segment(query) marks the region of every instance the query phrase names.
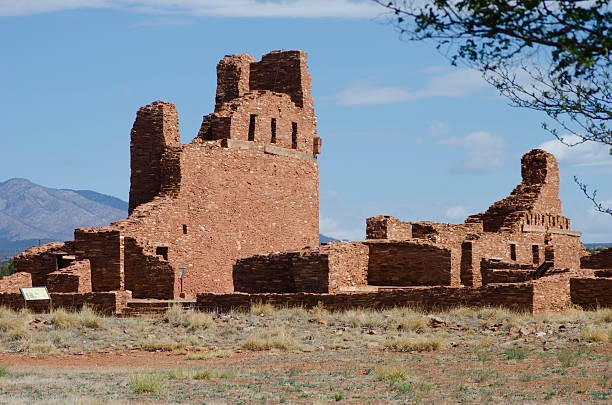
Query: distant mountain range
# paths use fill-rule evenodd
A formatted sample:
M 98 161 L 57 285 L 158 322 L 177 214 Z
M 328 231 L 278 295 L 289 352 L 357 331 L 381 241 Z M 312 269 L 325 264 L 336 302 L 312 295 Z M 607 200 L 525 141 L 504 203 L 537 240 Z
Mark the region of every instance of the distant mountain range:
M 127 217 L 128 203 L 118 198 L 89 190 L 55 189 L 38 185 L 26 179 L 15 178 L 0 183 L 0 261 L 13 256 L 31 246 L 54 241 L 72 240 L 74 228 L 84 227 L 105 226 L 120 219 Z M 337 240 L 324 235 L 320 235 L 320 243 Z

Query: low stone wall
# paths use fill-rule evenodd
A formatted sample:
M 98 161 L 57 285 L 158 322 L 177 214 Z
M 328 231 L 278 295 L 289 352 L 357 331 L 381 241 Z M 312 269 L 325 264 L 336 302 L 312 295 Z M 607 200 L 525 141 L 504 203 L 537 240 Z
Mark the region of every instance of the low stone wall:
M 14 265 L 17 272 L 26 272 L 32 274 L 32 286 L 45 286 L 48 274 L 58 269 L 57 260 L 57 256 L 71 250 L 72 247 L 63 242 L 54 242 L 46 244 L 32 247 L 21 253 L 14 258 Z
M 582 268 L 597 269 L 612 269 L 612 247 L 611 247 L 598 251 L 586 256 L 583 256 L 580 260 L 580 265 Z
M 533 294 L 533 312 L 536 313 L 546 311 L 563 311 L 569 308 L 571 303 L 570 292 L 570 272 L 564 272 L 557 274 L 552 274 L 532 281 L 534 290 Z
M 121 313 L 127 306 L 128 302 L 132 297 L 130 291 L 110 291 L 108 292 L 70 293 L 51 293 L 51 303 L 48 301 L 28 301 L 27 306 L 28 310 L 35 312 L 47 312 L 52 308 L 62 307 L 71 310 L 80 310 L 85 304 L 100 312 L 106 314 L 114 314 Z M 26 308 L 26 303 L 20 293 L 0 293 L 0 306 L 7 307 L 16 310 Z
M 293 293 L 297 292 L 320 293 L 329 293 L 338 291 L 341 287 L 354 287 L 366 285 L 368 262 L 368 247 L 358 242 L 332 242 L 316 248 L 307 248 L 299 251 L 258 255 L 238 260 L 234 266 L 233 273 L 234 287 L 235 291 L 250 293 Z
M 5 276 L 0 280 L 0 293 L 20 293 L 20 287 L 32 287 L 32 274 L 24 272 L 19 272 L 11 275 Z
M 412 229 L 410 224 L 401 221 L 391 216 L 380 215 L 372 217 L 366 219 L 366 239 L 380 239 L 399 240 L 403 240 L 412 238 Z
M 452 275 L 452 269 L 451 265 L 452 257 L 451 250 L 424 242 L 388 241 L 379 241 L 371 240 L 365 242 L 369 247 L 368 284 L 384 286 L 430 286 L 451 285 Z
M 534 308 L 534 283 L 501 284 L 492 284 L 477 288 L 433 287 L 418 287 L 402 289 L 382 290 L 377 292 L 361 293 L 324 294 L 310 293 L 277 294 L 273 293 L 251 294 L 238 293 L 228 294 L 214 294 L 210 293 L 198 294 L 196 304 L 199 309 L 208 311 L 212 310 L 225 311 L 236 309 L 247 309 L 254 303 L 267 303 L 277 306 L 294 306 L 313 307 L 321 305 L 329 309 L 343 309 L 359 307 L 380 309 L 401 306 L 414 306 L 425 310 L 451 308 L 457 306 L 501 306 L 523 311 L 532 312 Z M 550 309 L 538 304 L 537 311 Z
M 50 273 L 47 278 L 47 287 L 50 292 L 69 293 L 84 293 L 92 291 L 91 280 L 91 270 L 90 263 L 88 259 L 80 260 L 58 271 Z
M 580 306 L 584 308 L 612 307 L 612 278 L 576 278 L 572 277 L 570 280 L 570 293 L 572 303 Z

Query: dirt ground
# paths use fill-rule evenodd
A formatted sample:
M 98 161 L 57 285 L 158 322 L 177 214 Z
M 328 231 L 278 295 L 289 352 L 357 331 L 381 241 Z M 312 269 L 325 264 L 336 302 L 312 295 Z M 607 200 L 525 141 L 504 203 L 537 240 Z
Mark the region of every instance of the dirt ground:
M 427 314 L 404 310 L 382 312 L 360 311 L 338 313 L 257 308 L 247 314 L 210 315 L 213 324 L 191 319 L 192 327 L 178 313 L 162 319 L 105 319 L 98 325 L 64 327 L 61 337 L 64 344 L 55 343 L 50 353 L 28 353 L 24 349 L 38 346 L 15 346 L 7 336 L 0 357 L 0 403 L 82 404 L 121 403 L 298 404 L 342 403 L 351 404 L 389 403 L 476 404 L 557 403 L 561 404 L 612 403 L 612 311 L 575 311 L 569 314 L 539 317 L 500 310 L 458 310 L 454 312 Z M 59 324 L 50 317 L 38 321 L 26 320 L 39 333 L 57 334 Z M 149 340 L 135 344 L 126 329 L 137 325 Z M 168 347 L 167 336 L 187 343 Z M 90 350 L 84 350 L 82 340 L 92 342 Z M 103 345 L 94 339 L 105 339 Z M 75 346 L 80 354 L 72 353 Z

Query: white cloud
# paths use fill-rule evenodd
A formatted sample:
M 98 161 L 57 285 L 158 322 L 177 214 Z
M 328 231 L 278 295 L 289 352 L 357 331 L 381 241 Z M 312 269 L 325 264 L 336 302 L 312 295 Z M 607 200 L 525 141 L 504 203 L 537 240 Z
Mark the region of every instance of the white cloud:
M 502 138 L 492 135 L 484 130 L 471 133 L 464 137 L 453 137 L 440 141 L 439 144 L 444 146 L 460 148 L 466 151 L 462 161 L 455 167 L 458 172 L 471 173 L 483 172 L 501 167 L 503 154 L 506 145 Z
M 612 156 L 610 156 L 610 146 L 590 141 L 578 144 L 582 138 L 576 135 L 568 135 L 563 137 L 564 142 L 571 145 L 577 144 L 575 146 L 568 146 L 556 139 L 542 143 L 539 147 L 555 155 L 559 164 L 566 164 L 574 166 L 587 166 L 608 165 L 612 164 Z
M 319 223 L 320 233 L 326 236 L 331 237 L 342 240 L 363 240 L 365 236 L 365 230 L 360 228 L 361 229 L 346 229 L 333 218 L 328 218 L 320 217 Z
M 466 207 L 460 206 L 452 206 L 454 207 L 449 207 L 445 212 L 445 217 L 450 219 L 453 220 L 461 220 L 467 217 L 468 216 L 470 211 Z
M 396 86 L 377 86 L 373 82 L 365 80 L 352 83 L 338 95 L 341 105 L 361 105 L 386 104 L 434 98 L 462 98 L 488 87 L 488 83 L 482 78 L 480 72 L 470 69 L 456 69 L 449 72 L 430 78 L 421 89 L 413 90 L 406 87 Z
M 379 16 L 385 12 L 383 8 L 373 2 L 364 0 L 220 0 L 0 0 L 0 16 L 19 16 L 74 9 L 87 8 L 100 8 L 109 7 L 150 14 L 184 14 L 213 17 L 280 17 L 313 18 L 333 17 L 342 18 L 371 18 Z

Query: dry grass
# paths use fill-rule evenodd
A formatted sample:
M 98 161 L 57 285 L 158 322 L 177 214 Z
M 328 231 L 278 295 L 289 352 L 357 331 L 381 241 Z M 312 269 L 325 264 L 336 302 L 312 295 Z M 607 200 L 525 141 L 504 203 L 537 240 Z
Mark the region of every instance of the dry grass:
M 28 336 L 27 324 L 31 316 L 30 312 L 23 310 L 18 312 L 2 307 L 0 310 L 0 331 L 10 339 L 20 339 Z
M 581 332 L 581 336 L 587 340 L 593 342 L 599 342 L 603 343 L 612 342 L 612 325 L 608 324 L 603 326 L 597 325 L 590 325 L 585 327 Z
M 131 375 L 130 378 L 129 386 L 132 392 L 137 393 L 163 393 L 166 388 L 166 380 L 165 376 L 159 373 L 151 372 L 147 373 L 139 373 Z
M 242 345 L 243 348 L 254 351 L 258 351 L 274 349 L 286 350 L 299 348 L 299 345 L 293 337 L 287 333 L 284 328 L 276 327 L 278 328 L 265 329 L 247 338 Z
M 376 381 L 384 381 L 393 384 L 407 380 L 411 377 L 407 370 L 403 368 L 391 367 L 384 367 L 376 371 L 375 378 Z
M 271 316 L 275 315 L 278 309 L 272 305 L 267 303 L 263 305 L 260 301 L 260 303 L 255 303 L 251 305 L 249 312 L 250 314 L 259 316 L 263 315 L 267 316 Z
M 390 350 L 398 352 L 408 352 L 415 351 L 419 352 L 428 351 L 434 351 L 439 349 L 445 344 L 445 340 L 439 336 L 434 335 L 430 336 L 418 336 L 400 336 L 393 338 L 385 343 L 385 347 Z
M 140 344 L 143 350 L 150 351 L 162 351 L 167 352 L 182 349 L 186 346 L 185 342 L 181 341 L 176 341 L 169 338 L 163 338 L 159 339 L 153 338 L 148 338 L 143 340 Z
M 215 324 L 211 316 L 204 312 L 188 310 L 189 311 L 184 311 L 183 307 L 179 304 L 175 304 L 166 311 L 164 318 L 165 321 L 175 326 L 181 326 L 186 327 L 192 330 L 212 328 Z
M 51 321 L 56 327 L 61 329 L 78 328 L 96 328 L 100 327 L 101 318 L 94 310 L 87 306 L 83 306 L 81 310 L 77 312 L 69 312 L 62 308 L 59 308 L 52 311 L 50 317 Z
M 217 358 L 224 358 L 233 356 L 233 351 L 227 350 L 219 350 L 217 351 L 199 352 L 191 353 L 187 353 L 185 358 L 188 360 L 205 360 Z
M 187 380 L 191 379 L 198 380 L 223 379 L 232 379 L 236 377 L 236 371 L 231 368 L 219 369 L 221 370 L 207 368 L 197 369 L 176 368 L 168 371 L 168 378 L 175 380 Z

